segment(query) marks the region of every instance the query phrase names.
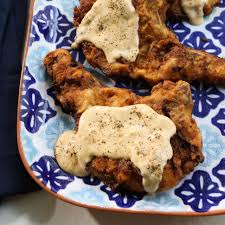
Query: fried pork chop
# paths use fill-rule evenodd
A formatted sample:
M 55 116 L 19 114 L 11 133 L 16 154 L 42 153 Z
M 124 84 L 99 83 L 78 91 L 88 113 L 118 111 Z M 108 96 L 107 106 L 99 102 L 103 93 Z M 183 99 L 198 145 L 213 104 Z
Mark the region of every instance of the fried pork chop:
M 80 44 L 87 60 L 93 67 L 98 67 L 103 70 L 106 74 L 115 78 L 128 77 L 135 79 L 142 78 L 152 85 L 154 85 L 165 80 L 169 80 L 173 81 L 184 80 L 190 82 L 198 80 L 202 80 L 206 82 L 215 84 L 220 83 L 220 84 L 225 83 L 225 59 L 222 59 L 202 51 L 195 50 L 182 45 L 178 40 L 175 35 L 166 25 L 167 14 L 174 18 L 182 17 L 182 18 L 186 16 L 182 10 L 179 0 L 133 0 L 133 4 L 139 16 L 139 53 L 135 62 L 129 62 L 121 58 L 114 63 L 109 64 L 106 59 L 104 52 L 100 49 L 96 48 L 92 43 L 85 41 Z M 83 18 L 91 8 L 95 1 L 96 0 L 80 0 L 80 6 L 74 10 L 74 21 L 76 28 L 80 24 Z M 207 15 L 218 2 L 218 0 L 210 0 L 204 9 L 204 10 Z
M 69 52 L 62 49 L 58 49 L 48 54 L 44 60 L 44 64 L 50 77 L 52 78 L 53 84 L 57 94 L 57 99 L 63 108 L 75 118 L 77 123 L 79 123 L 79 118 L 84 111 L 88 108 L 95 105 L 108 106 L 124 106 L 136 104 L 146 104 L 153 108 L 155 111 L 168 117 L 175 123 L 177 130 L 176 134 L 171 139 L 171 143 L 173 150 L 173 157 L 169 160 L 164 168 L 162 180 L 158 190 L 166 190 L 175 186 L 184 176 L 192 171 L 199 163 L 203 161 L 202 146 L 201 136 L 195 121 L 192 117 L 192 112 L 193 104 L 191 95 L 190 86 L 186 81 L 179 81 L 175 83 L 171 81 L 165 81 L 153 87 L 150 95 L 145 97 L 141 97 L 126 89 L 104 87 L 88 72 L 81 66 L 75 65 Z M 130 191 L 143 192 L 142 178 L 139 169 L 135 167 L 130 160 L 120 159 L 112 159 L 104 157 L 96 157 L 86 166 L 91 175 L 97 177 L 113 189 L 124 189 Z

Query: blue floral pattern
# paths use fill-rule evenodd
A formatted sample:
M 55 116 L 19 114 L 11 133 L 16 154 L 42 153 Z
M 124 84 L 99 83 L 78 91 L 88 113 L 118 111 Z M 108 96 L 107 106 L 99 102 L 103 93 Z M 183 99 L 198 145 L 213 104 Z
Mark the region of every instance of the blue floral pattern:
M 218 165 L 214 168 L 213 169 L 212 174 L 213 172 L 213 175 L 217 177 L 220 181 L 223 187 L 225 186 L 225 158 L 223 158 Z
M 49 186 L 52 191 L 57 192 L 62 189 L 65 189 L 67 185 L 73 181 L 75 177 L 64 172 L 60 169 L 58 165 L 52 157 L 48 156 L 44 156 L 40 158 L 38 162 L 34 162 L 31 166 L 31 168 L 35 173 L 36 177 L 42 181 L 42 183 L 46 185 L 47 186 Z
M 45 10 L 41 10 L 34 16 L 33 20 L 35 24 L 36 23 L 41 34 L 42 33 L 43 34 L 46 41 L 52 43 L 58 42 L 60 38 L 66 36 L 66 35 L 68 31 L 69 30 L 73 28 L 73 24 L 67 19 L 67 17 L 60 12 L 59 9 L 53 6 L 47 6 L 43 9 Z
M 142 194 L 137 195 L 133 194 L 132 195 L 130 194 L 118 193 L 111 190 L 108 186 L 104 185 L 100 187 L 101 190 L 107 194 L 110 201 L 115 201 L 116 204 L 120 207 L 125 208 L 129 208 L 133 206 L 136 202 L 142 200 L 142 199 L 144 195 Z
M 84 64 L 86 61 L 85 57 L 82 51 L 80 50 L 73 50 L 72 49 L 71 54 L 73 58 L 76 62 L 81 62 L 79 63 Z
M 192 87 L 192 92 L 194 103 L 194 115 L 202 133 L 203 141 L 203 150 L 206 160 L 197 167 L 205 171 L 197 171 L 185 178 L 182 184 L 168 192 L 158 193 L 152 196 L 141 196 L 120 194 L 113 191 L 94 177 L 76 178 L 62 171 L 53 158 L 53 146 L 56 139 L 64 130 L 71 129 L 75 126 L 73 119 L 62 112 L 55 101 L 55 93 L 50 85 L 43 63 L 43 58 L 48 52 L 57 48 L 64 48 L 70 50 L 75 61 L 88 65 L 80 48 L 72 51 L 71 46 L 76 34 L 73 24 L 73 7 L 79 4 L 78 0 L 39 0 L 35 2 L 34 11 L 29 40 L 28 53 L 25 64 L 23 82 L 21 94 L 20 136 L 25 158 L 38 178 L 45 185 L 53 191 L 71 200 L 94 206 L 117 208 L 128 208 L 134 211 L 144 210 L 149 211 L 153 210 L 167 212 L 186 212 L 191 210 L 199 212 L 213 211 L 219 209 L 225 210 L 225 201 L 223 201 L 225 189 L 225 159 L 221 159 L 225 152 L 224 138 L 225 134 L 225 89 L 196 83 Z M 225 47 L 225 1 L 222 0 L 220 6 L 214 10 L 212 14 L 206 18 L 203 25 L 194 27 L 187 23 L 168 23 L 169 27 L 174 31 L 181 42 L 190 47 L 206 51 L 210 53 L 224 57 Z M 136 94 L 144 96 L 149 94 L 150 87 L 142 81 L 118 81 L 116 86 L 133 90 Z
M 198 170 L 194 173 L 191 179 L 189 179 L 185 180 L 183 184 L 178 188 L 175 190 L 175 194 L 180 197 L 185 205 L 189 205 L 194 211 L 199 212 L 206 212 L 213 206 L 217 206 L 220 202 L 222 200 L 225 198 L 225 192 L 221 191 L 219 188 L 218 184 L 212 181 L 211 178 L 207 172 Z
M 26 65 L 24 69 L 23 85 L 23 91 L 25 92 L 30 86 L 36 82 L 34 78 L 29 71 L 28 67 Z
M 177 38 L 182 42 L 186 37 L 189 33 L 190 35 L 191 30 L 181 22 L 177 23 L 172 22 L 168 22 L 168 25 L 172 31 L 173 30 L 176 34 Z
M 224 94 L 221 92 L 215 87 L 205 85 L 201 83 L 197 83 L 191 86 L 192 95 L 194 103 L 193 114 L 198 117 L 202 118 L 208 115 L 211 110 L 216 108 L 224 99 Z
M 225 136 L 225 108 L 221 108 L 216 116 L 212 118 L 212 124 L 216 126 L 218 128 L 219 128 L 220 131 L 223 136 Z
M 85 177 L 83 177 L 81 178 L 85 184 L 91 185 L 94 186 L 98 185 L 102 182 L 100 180 L 95 177 L 89 176 Z
M 66 49 L 71 50 L 71 53 L 73 58 L 76 62 L 79 62 L 83 64 L 85 61 L 85 57 L 81 50 L 73 49 L 72 51 L 71 48 L 71 46 L 74 41 L 74 39 L 76 35 L 76 31 L 74 28 L 71 33 L 70 32 L 69 36 L 64 38 L 60 43 L 56 45 L 56 48 L 62 48 Z
M 220 7 L 224 8 L 225 6 L 225 0 L 221 0 L 219 6 Z
M 201 32 L 195 32 L 191 34 L 189 38 L 184 40 L 183 44 L 188 46 L 197 50 L 203 50 L 207 52 L 215 55 L 219 55 L 221 53 L 221 49 L 213 44 L 212 40 L 206 38 L 206 36 Z
M 40 38 L 38 34 L 37 33 L 36 28 L 34 24 L 32 24 L 31 30 L 30 34 L 29 45 L 30 46 L 35 42 L 40 40 Z
M 148 95 L 150 91 L 150 87 L 146 83 L 142 81 L 131 80 L 127 80 L 125 81 L 117 81 L 116 86 L 116 87 L 129 89 L 131 90 L 138 95 L 143 96 L 144 96 Z
M 25 128 L 31 133 L 36 133 L 42 125 L 43 124 L 47 122 L 48 120 L 56 115 L 56 111 L 53 110 L 49 105 L 48 101 L 44 100 L 36 89 L 28 89 L 28 90 L 25 95 L 24 94 L 21 98 L 21 112 L 20 116 L 21 120 L 24 124 Z
M 214 18 L 212 22 L 213 23 L 208 24 L 206 27 L 206 29 L 210 31 L 215 39 L 218 39 L 221 44 L 221 45 L 225 46 L 225 11 L 223 11 L 219 16 Z
M 47 94 L 51 97 L 56 101 L 56 92 L 54 87 L 53 86 L 47 89 Z M 56 102 L 55 103 L 56 105 Z

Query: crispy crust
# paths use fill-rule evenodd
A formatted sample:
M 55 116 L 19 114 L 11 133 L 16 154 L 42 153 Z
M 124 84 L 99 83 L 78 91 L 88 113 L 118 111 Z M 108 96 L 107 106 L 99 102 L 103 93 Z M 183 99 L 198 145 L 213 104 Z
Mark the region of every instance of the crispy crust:
M 184 80 L 190 82 L 198 80 L 202 80 L 209 83 L 218 84 L 225 83 L 225 60 L 209 54 L 205 52 L 191 49 L 180 44 L 173 32 L 166 27 L 166 15 L 174 18 L 185 17 L 185 14 L 181 11 L 180 2 L 176 1 L 154 0 L 133 0 L 133 4 L 139 16 L 139 53 L 135 62 L 134 63 L 130 63 L 123 59 L 118 59 L 116 63 L 109 64 L 106 59 L 104 52 L 96 47 L 90 42 L 82 42 L 80 45 L 88 62 L 93 66 L 102 69 L 106 74 L 115 78 L 128 77 L 135 79 L 142 78 L 152 85 L 154 85 L 165 80 L 169 80 L 173 81 Z M 76 27 L 78 26 L 85 15 L 91 8 L 95 1 L 96 0 L 80 0 L 80 6 L 74 10 L 74 23 Z M 204 10 L 207 15 L 218 2 L 218 0 L 210 0 L 204 9 Z
M 155 111 L 168 117 L 175 123 L 178 132 L 172 137 L 171 142 L 173 150 L 173 155 L 172 159 L 168 161 L 163 172 L 163 177 L 158 190 L 165 190 L 174 187 L 185 175 L 189 173 L 203 160 L 201 135 L 195 121 L 192 117 L 192 111 L 193 105 L 190 88 L 189 84 L 183 81 L 179 81 L 176 83 L 170 81 L 166 81 L 155 86 L 152 90 L 150 95 L 145 97 L 141 97 L 126 89 L 104 87 L 89 73 L 80 66 L 74 64 L 71 56 L 67 50 L 59 49 L 48 54 L 44 60 L 44 64 L 50 76 L 52 77 L 54 86 L 57 93 L 57 99 L 60 103 L 63 109 L 70 113 L 76 118 L 78 123 L 80 115 L 88 108 L 95 105 L 112 106 L 123 106 L 135 104 L 146 104 L 152 107 Z M 130 191 L 143 192 L 142 179 L 140 172 L 129 160 L 117 159 L 111 159 L 103 157 L 95 158 L 88 164 L 87 168 L 93 176 L 95 176 L 113 188 L 125 189 Z

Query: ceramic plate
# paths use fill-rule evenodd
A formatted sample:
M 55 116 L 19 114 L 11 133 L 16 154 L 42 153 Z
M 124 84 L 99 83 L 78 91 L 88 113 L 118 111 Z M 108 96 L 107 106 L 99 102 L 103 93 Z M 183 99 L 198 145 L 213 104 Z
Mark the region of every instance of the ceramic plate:
M 176 187 L 169 191 L 150 196 L 124 195 L 114 192 L 100 181 L 89 177 L 81 178 L 70 175 L 61 170 L 54 159 L 53 147 L 56 139 L 63 131 L 74 128 L 74 122 L 72 118 L 62 112 L 61 108 L 56 105 L 54 99 L 54 92 L 51 86 L 51 82 L 46 74 L 42 61 L 44 56 L 50 51 L 59 48 L 69 48 L 76 34 L 72 23 L 73 17 L 73 8 L 79 4 L 78 0 L 37 0 L 31 4 L 29 29 L 21 82 L 18 112 L 18 141 L 21 157 L 29 173 L 43 188 L 63 200 L 80 206 L 138 213 L 149 213 L 173 215 L 204 215 L 225 213 L 225 157 L 225 121 L 225 89 L 201 84 L 193 84 L 192 89 L 194 104 L 193 115 L 197 121 L 203 137 L 203 149 L 206 160 L 201 164 Z M 176 33 L 182 43 L 193 48 L 206 51 L 225 58 L 225 1 L 221 1 L 220 7 L 216 7 L 211 15 L 205 18 L 203 26 L 192 26 L 186 23 L 168 24 Z M 119 87 L 130 88 L 140 95 L 148 94 L 149 90 L 143 83 L 130 81 L 126 83 L 117 83 Z M 73 56 L 76 60 L 86 64 L 85 59 L 81 52 L 74 51 Z

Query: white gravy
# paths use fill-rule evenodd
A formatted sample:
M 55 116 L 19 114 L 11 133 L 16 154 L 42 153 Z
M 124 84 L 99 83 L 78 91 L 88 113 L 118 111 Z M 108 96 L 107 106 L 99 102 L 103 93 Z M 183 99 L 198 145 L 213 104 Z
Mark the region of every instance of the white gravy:
M 203 11 L 204 6 L 207 2 L 209 0 L 181 0 L 181 4 L 184 11 L 187 15 L 189 18 L 191 24 L 195 25 L 199 25 L 203 23 L 204 12 Z
M 106 56 L 107 62 L 112 63 L 121 57 L 131 62 L 135 61 L 139 50 L 138 24 L 139 18 L 131 1 L 132 0 L 97 0 L 93 5 L 90 11 L 86 14 L 81 23 L 78 27 L 76 37 L 72 47 L 76 48 L 80 43 L 84 41 L 88 41 L 92 43 L 100 49 L 102 49 Z
M 131 160 L 140 171 L 143 178 L 143 186 L 146 192 L 153 193 L 157 190 L 162 178 L 163 169 L 168 160 L 172 158 L 173 152 L 170 142 L 170 138 L 175 134 L 176 128 L 173 122 L 168 118 L 155 112 L 152 108 L 144 104 L 137 105 L 118 107 L 94 106 L 85 111 L 80 118 L 78 131 L 67 131 L 60 136 L 55 146 L 55 153 L 56 159 L 62 169 L 77 176 L 84 176 L 88 175 L 86 168 L 87 163 L 91 161 L 94 156 L 104 156 L 116 159 L 122 158 Z

